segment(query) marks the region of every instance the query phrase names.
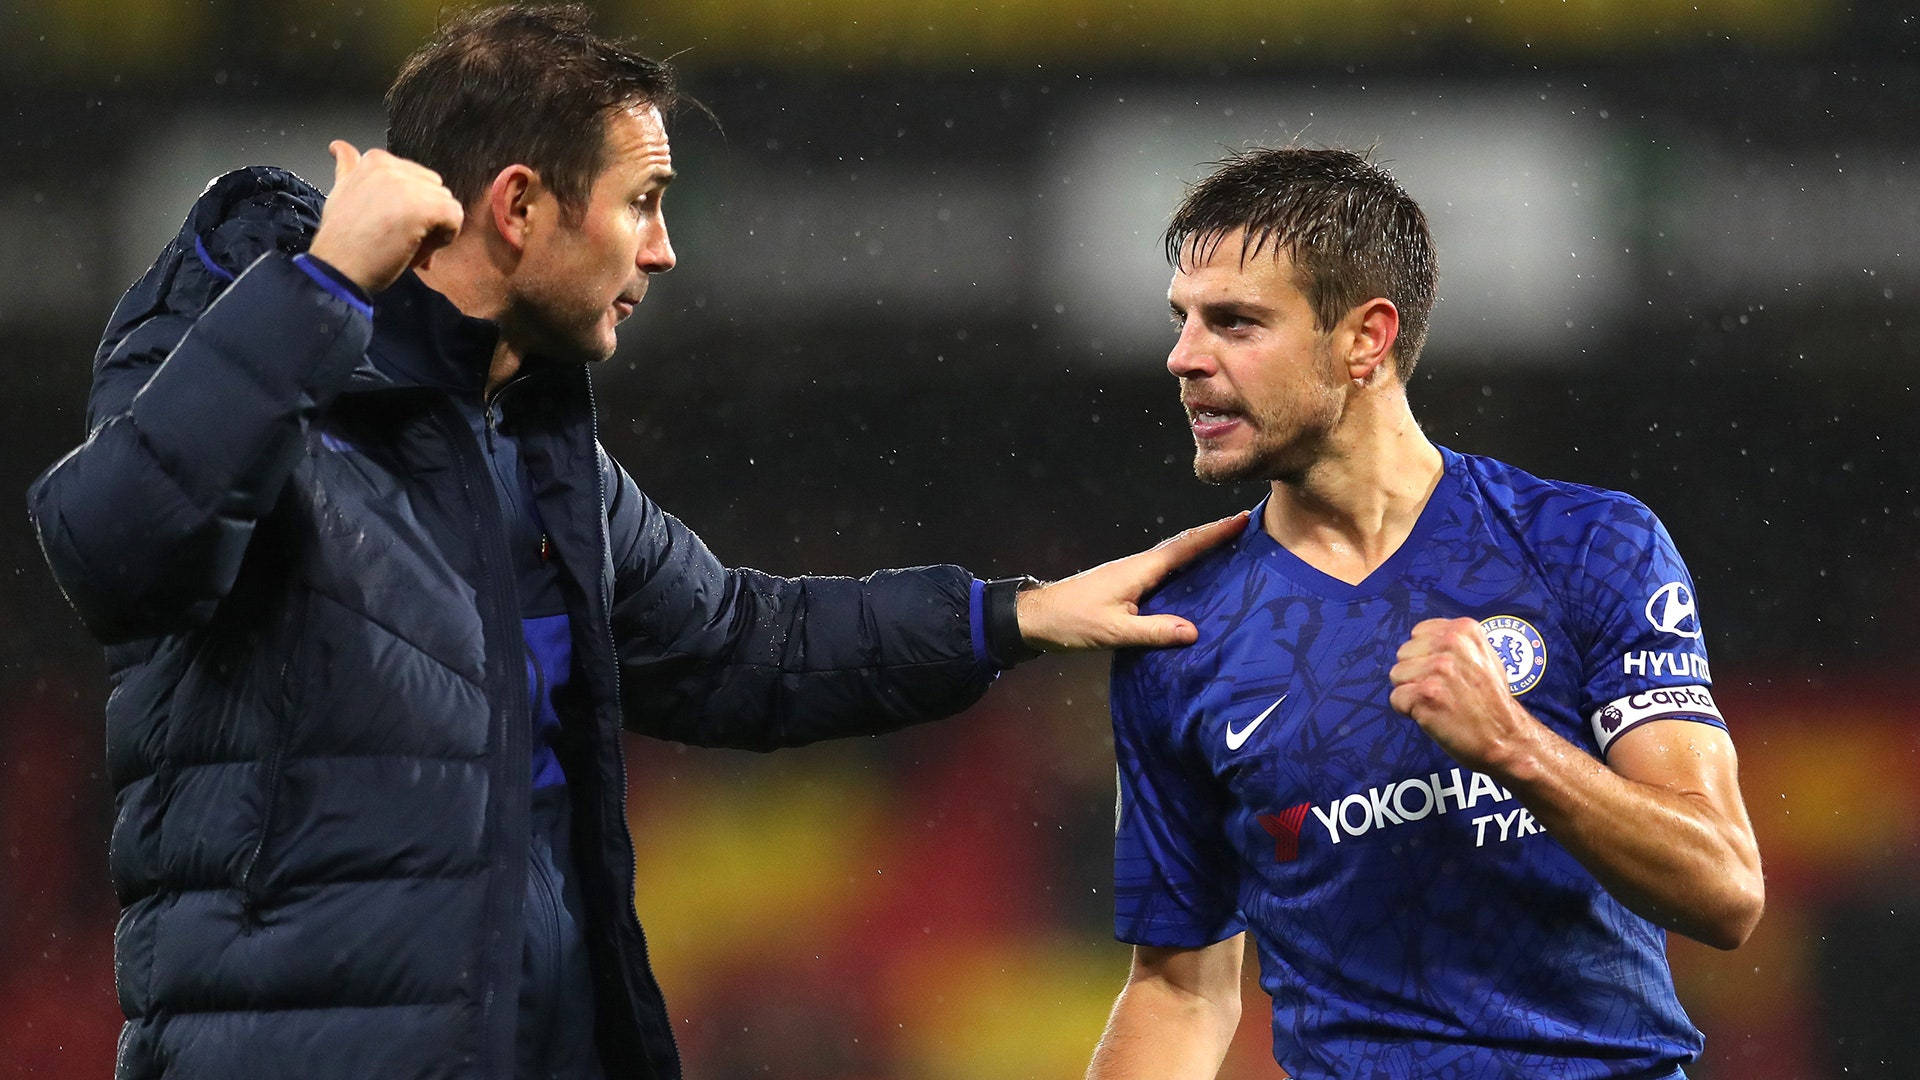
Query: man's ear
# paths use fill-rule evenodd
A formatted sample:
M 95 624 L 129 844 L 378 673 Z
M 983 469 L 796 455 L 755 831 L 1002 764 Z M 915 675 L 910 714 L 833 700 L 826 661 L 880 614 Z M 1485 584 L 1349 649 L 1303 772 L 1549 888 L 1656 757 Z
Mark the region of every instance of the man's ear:
M 1400 321 L 1398 310 L 1392 302 L 1377 296 L 1352 309 L 1343 321 L 1344 338 L 1347 348 L 1344 358 L 1349 378 L 1358 386 L 1365 386 L 1393 370 L 1391 359 L 1393 347 L 1397 341 Z
M 496 233 L 516 254 L 523 250 L 536 216 L 535 203 L 544 190 L 537 172 L 522 163 L 504 167 L 493 179 L 486 193 L 486 211 Z

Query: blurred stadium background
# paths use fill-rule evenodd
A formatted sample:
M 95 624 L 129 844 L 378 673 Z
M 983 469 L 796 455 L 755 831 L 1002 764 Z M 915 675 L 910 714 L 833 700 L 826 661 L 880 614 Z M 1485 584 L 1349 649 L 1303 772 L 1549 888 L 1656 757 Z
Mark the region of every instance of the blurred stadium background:
M 1752 944 L 1732 955 L 1674 942 L 1682 996 L 1709 1040 L 1696 1080 L 1920 1076 L 1920 571 L 1914 373 L 1920 325 L 1920 22 L 1900 0 L 979 0 L 725 0 L 653 5 L 603 1 L 601 24 L 676 59 L 721 124 L 684 112 L 672 132 L 681 181 L 666 204 L 682 266 L 656 287 L 599 380 L 606 442 L 649 490 L 732 562 L 793 574 L 956 560 L 983 574 L 1064 574 L 1256 500 L 1260 491 L 1198 486 L 1168 375 L 1158 231 L 1181 188 L 1227 147 L 1293 139 L 1376 148 L 1433 216 L 1442 258 L 1441 300 L 1413 399 L 1433 437 L 1549 475 L 1631 490 L 1662 514 L 1692 565 L 1770 876 L 1769 912 Z M 641 910 L 693 1077 L 1004 1079 L 1078 1076 L 1127 965 L 1108 923 L 1112 774 L 1102 660 L 1029 664 L 963 718 L 900 735 L 761 757 L 636 741 L 631 748 Z M 384 80 L 437 17 L 436 0 L 24 0 L 1 7 L 0 162 L 0 489 L 11 499 L 79 437 L 91 344 L 111 305 L 217 172 L 265 160 L 326 182 L 329 137 L 379 143 Z M 55 592 L 17 502 L 0 536 L 0 1075 L 105 1077 L 114 1042 L 100 660 Z M 1253 988 L 1227 1077 L 1274 1077 L 1258 990 Z

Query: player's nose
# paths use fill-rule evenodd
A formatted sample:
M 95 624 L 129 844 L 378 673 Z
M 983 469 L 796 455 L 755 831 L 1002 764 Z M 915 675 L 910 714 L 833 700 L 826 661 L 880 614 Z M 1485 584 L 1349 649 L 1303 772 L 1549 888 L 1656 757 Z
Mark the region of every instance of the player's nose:
M 1214 359 L 1197 324 L 1198 320 L 1190 319 L 1182 328 L 1180 335 L 1168 355 L 1167 366 L 1170 373 L 1181 378 L 1204 376 L 1212 373 L 1215 367 Z

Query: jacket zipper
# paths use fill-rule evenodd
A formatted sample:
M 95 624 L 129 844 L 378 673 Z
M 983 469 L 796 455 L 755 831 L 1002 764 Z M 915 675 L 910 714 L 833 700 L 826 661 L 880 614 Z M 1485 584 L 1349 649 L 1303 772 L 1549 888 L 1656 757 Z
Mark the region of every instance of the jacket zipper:
M 488 591 L 482 601 L 483 616 L 501 642 L 524 639 L 516 619 L 510 627 L 500 613 L 502 598 L 512 594 L 512 582 L 502 585 L 500 574 L 505 545 L 499 520 L 500 510 L 491 498 L 490 466 L 477 456 L 484 452 L 456 408 L 448 404 L 438 410 L 438 421 L 450 436 L 449 443 L 461 458 L 460 485 L 473 515 L 477 549 Z M 523 671 L 502 672 L 508 695 L 498 716 L 498 735 L 503 775 L 495 769 L 497 822 L 504 833 L 506 817 L 517 812 L 522 823 L 528 822 L 531 749 L 520 745 L 516 761 L 516 730 L 531 728 L 529 694 Z M 486 978 L 481 1004 L 480 1036 L 485 1041 L 501 1028 L 500 980 Z M 524 902 L 524 882 L 515 877 L 518 889 L 502 891 L 506 908 L 516 911 Z M 503 962 L 512 972 L 507 981 L 515 984 L 521 958 L 517 949 Z M 486 479 L 486 502 L 476 492 L 476 479 Z M 486 507 L 493 506 L 496 528 L 488 530 Z M 524 912 L 516 921 L 517 936 L 524 938 Z M 495 668 L 498 661 L 489 649 L 488 668 Z M 482 956 L 496 952 L 482 943 Z M 517 1015 L 517 1000 L 507 1004 Z M 517 1025 L 507 1020 L 505 1028 L 512 1031 Z M 488 428 L 491 432 L 491 412 L 488 408 Z M 524 857 L 518 861 L 524 869 L 528 860 Z M 514 1042 L 509 1040 L 509 1057 Z
M 245 860 L 240 881 L 243 923 L 249 930 L 260 927 L 263 921 L 259 913 L 264 897 L 256 884 L 255 873 L 272 828 L 278 796 L 280 775 L 284 756 L 284 739 L 275 734 L 265 767 L 265 804 L 262 810 L 262 819 L 256 839 Z
M 628 783 L 621 737 L 622 725 L 616 723 L 612 738 L 620 811 L 617 827 L 627 842 L 627 881 L 624 893 L 623 916 L 624 924 L 638 944 L 642 971 L 652 978 L 648 942 L 635 910 L 637 862 L 631 835 Z M 600 464 L 597 409 L 590 378 L 585 378 L 593 472 L 595 477 L 597 498 L 596 521 L 602 560 L 611 560 L 606 475 Z M 603 632 L 612 661 L 611 672 L 613 707 L 617 712 L 623 708 L 620 686 L 619 652 L 612 628 L 612 605 L 607 564 L 596 569 L 603 615 Z M 670 1024 L 660 1033 L 667 1041 L 666 1051 L 677 1063 L 679 1055 L 676 1040 Z M 624 982 L 633 983 L 630 971 Z

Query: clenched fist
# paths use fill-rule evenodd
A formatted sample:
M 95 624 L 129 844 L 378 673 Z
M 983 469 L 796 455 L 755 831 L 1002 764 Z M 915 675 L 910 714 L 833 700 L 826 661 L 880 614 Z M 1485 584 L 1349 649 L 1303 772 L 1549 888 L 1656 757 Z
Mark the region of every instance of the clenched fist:
M 335 180 L 309 253 L 329 264 L 371 294 L 383 291 L 408 269 L 454 238 L 464 219 L 463 209 L 435 171 L 377 148 L 363 154 L 342 139 L 328 144 L 335 159 Z
M 1413 627 L 1410 638 L 1401 646 L 1389 674 L 1393 687 L 1389 701 L 1394 709 L 1414 719 L 1452 758 L 1480 771 L 1508 759 L 1540 730 L 1540 724 L 1509 695 L 1505 665 L 1494 655 L 1480 623 L 1470 618 L 1424 620 Z

